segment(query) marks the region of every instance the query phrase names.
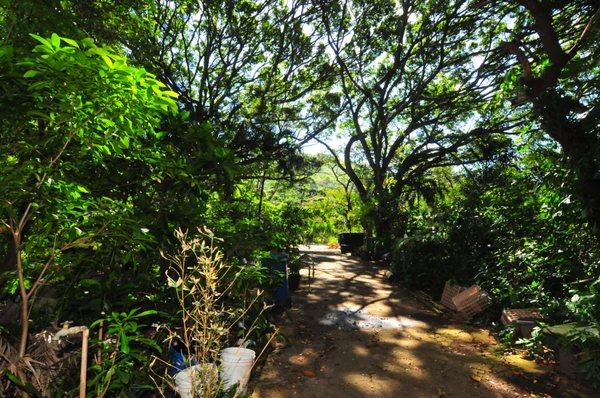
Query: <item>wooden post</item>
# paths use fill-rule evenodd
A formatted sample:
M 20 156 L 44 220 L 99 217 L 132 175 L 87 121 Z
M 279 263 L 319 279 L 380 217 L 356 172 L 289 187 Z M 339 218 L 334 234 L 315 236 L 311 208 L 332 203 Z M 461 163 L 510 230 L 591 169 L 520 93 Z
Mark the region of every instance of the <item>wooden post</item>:
M 80 390 L 79 394 L 80 398 L 85 398 L 86 396 L 87 367 L 88 345 L 89 333 L 89 329 L 85 328 L 82 333 L 82 345 L 81 358 L 80 381 Z

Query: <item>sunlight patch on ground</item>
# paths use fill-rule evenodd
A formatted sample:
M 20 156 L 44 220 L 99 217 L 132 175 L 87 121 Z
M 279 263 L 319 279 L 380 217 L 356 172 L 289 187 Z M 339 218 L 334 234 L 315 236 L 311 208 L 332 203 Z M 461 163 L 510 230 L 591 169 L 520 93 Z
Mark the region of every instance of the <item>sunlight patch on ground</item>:
M 535 374 L 544 374 L 549 372 L 549 368 L 530 360 L 528 360 L 516 354 L 503 356 L 503 359 L 506 363 L 526 373 Z
M 318 320 L 321 325 L 336 327 L 337 329 L 347 331 L 365 329 L 394 329 L 417 328 L 423 329 L 429 327 L 426 323 L 406 317 L 387 317 L 372 315 L 359 307 L 337 307 L 336 309 L 328 311 Z
M 456 328 L 449 327 L 436 330 L 436 337 L 438 337 L 442 340 L 446 340 L 452 342 L 457 340 L 463 342 L 467 343 L 476 342 L 491 342 L 490 338 L 485 334 L 479 331 L 475 332 L 468 332 L 464 330 Z
M 370 354 L 368 349 L 364 346 L 355 346 L 353 349 L 354 354 L 361 356 L 367 356 Z

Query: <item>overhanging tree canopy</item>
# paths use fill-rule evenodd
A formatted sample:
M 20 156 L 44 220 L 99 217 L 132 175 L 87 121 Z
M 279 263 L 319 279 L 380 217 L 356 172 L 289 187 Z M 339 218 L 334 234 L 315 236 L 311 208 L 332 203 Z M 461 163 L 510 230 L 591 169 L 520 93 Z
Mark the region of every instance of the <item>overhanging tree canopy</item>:
M 578 176 L 577 190 L 578 196 L 585 205 L 586 214 L 596 232 L 600 226 L 600 105 L 599 99 L 600 77 L 598 66 L 600 58 L 600 4 L 596 1 L 583 0 L 566 2 L 530 0 L 517 0 L 503 3 L 493 7 L 500 17 L 512 21 L 513 26 L 505 31 L 499 44 L 502 49 L 516 59 L 517 64 L 506 76 L 507 87 L 516 98 L 513 102 L 517 105 L 531 104 L 544 132 L 558 142 Z
M 397 216 L 396 208 L 405 187 L 416 183 L 430 168 L 469 163 L 489 154 L 486 149 L 505 127 L 492 110 L 481 106 L 493 96 L 492 78 L 498 71 L 487 67 L 487 59 L 494 53 L 490 37 L 497 30 L 494 15 L 469 6 L 469 2 L 460 0 L 441 3 L 434 1 L 398 1 L 383 0 L 368 3 L 348 0 L 321 3 L 321 20 L 328 47 L 336 72 L 336 86 L 344 106 L 338 127 L 348 138 L 339 164 L 352 180 L 364 202 L 373 201 L 376 208 L 377 233 L 383 236 Z M 367 165 L 370 171 L 368 185 L 357 176 L 354 164 L 357 159 Z

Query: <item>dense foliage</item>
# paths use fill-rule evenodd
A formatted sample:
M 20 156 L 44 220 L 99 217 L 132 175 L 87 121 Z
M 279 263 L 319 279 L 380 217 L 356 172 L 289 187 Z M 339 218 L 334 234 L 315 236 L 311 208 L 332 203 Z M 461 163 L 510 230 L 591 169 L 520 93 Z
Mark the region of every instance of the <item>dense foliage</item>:
M 549 325 L 570 322 L 596 327 L 600 321 L 600 304 L 597 293 L 600 282 L 600 244 L 591 229 L 581 203 L 574 199 L 574 175 L 556 148 L 545 145 L 533 148 L 522 147 L 524 152 L 510 162 L 494 164 L 454 176 L 451 185 L 430 205 L 422 203 L 411 210 L 406 234 L 395 241 L 391 249 L 392 270 L 399 280 L 408 285 L 428 292 L 435 297 L 440 297 L 445 281 L 452 280 L 466 286 L 477 283 L 492 295 L 493 305 L 483 316 L 491 321 L 498 321 L 502 308 L 541 308 Z M 597 335 L 592 334 L 570 335 L 568 344 L 573 345 L 593 356 L 582 363 L 582 369 L 597 386 L 596 369 L 600 359 L 596 354 Z
M 0 0 L 0 395 L 16 394 L 17 389 L 46 396 L 76 390 L 78 348 L 71 344 L 49 347 L 41 337 L 66 320 L 93 327 L 88 390 L 96 396 L 137 396 L 154 389 L 167 390 L 169 382 L 155 377 L 168 374 L 167 355 L 175 340 L 184 338 L 186 316 L 214 314 L 213 324 L 195 330 L 188 352 L 206 347 L 199 356 L 213 362 L 218 344 L 233 344 L 241 336 L 261 345 L 272 329 L 264 306 L 272 301 L 269 295 L 280 277 L 262 265 L 269 251 L 291 250 L 301 242 L 335 243 L 337 233 L 363 231 L 372 236 L 363 252 L 386 254 L 397 280 L 437 296 L 446 280 L 480 284 L 494 299 L 486 319 L 496 320 L 502 307 L 541 307 L 550 323 L 576 322 L 597 328 L 600 322 L 599 169 L 600 8 L 595 0 L 563 2 L 532 0 L 497 1 L 349 0 L 316 1 L 306 0 L 142 0 L 136 1 Z M 581 361 L 588 375 L 600 368 L 597 336 L 582 333 L 569 337 L 572 344 L 582 350 Z M 236 277 L 211 286 L 198 275 L 229 270 Z M 173 269 L 192 258 L 190 278 L 173 278 Z M 245 314 L 231 331 L 216 326 L 231 314 Z M 308 157 L 302 147 L 309 142 L 319 142 L 327 153 Z M 210 311 L 185 295 L 185 289 L 201 291 Z M 211 230 L 194 237 L 187 234 L 203 225 Z
M 597 278 L 599 262 L 598 243 L 586 224 L 581 205 L 572 199 L 572 173 L 561 164 L 560 154 L 550 148 L 539 148 L 519 158 L 519 162 L 492 165 L 488 168 L 472 170 L 469 175 L 457 176 L 453 187 L 432 206 L 422 206 L 414 210 L 406 237 L 398 241 L 393 250 L 396 272 L 410 283 L 425 288 L 436 295 L 440 293 L 444 281 L 452 278 L 464 283 L 477 282 L 493 294 L 498 304 L 506 306 L 540 306 L 552 311 L 570 311 L 568 304 L 573 296 L 571 289 L 585 289 Z M 594 312 L 586 314 L 572 312 L 566 317 L 575 320 L 594 319 Z M 565 319 L 566 314 L 559 315 L 558 319 Z
M 238 178 L 215 190 L 220 174 L 206 166 L 226 161 L 230 153 L 216 141 L 211 124 L 190 124 L 188 114 L 180 111 L 175 99 L 179 96 L 144 69 L 130 66 L 124 55 L 109 48 L 97 46 L 90 38 L 78 41 L 52 34 L 49 38 L 33 35 L 30 40 L 39 44 L 30 51 L 8 45 L 1 48 L 2 101 L 1 182 L 3 188 L 1 202 L 2 293 L 9 310 L 3 313 L 3 330 L 17 351 L 4 355 L 17 380 L 32 384 L 45 394 L 69 387 L 49 372 L 47 359 L 35 357 L 31 351 L 38 342 L 30 340 L 30 329 L 37 331 L 55 321 L 72 320 L 88 325 L 101 317 L 107 326 L 105 336 L 117 335 L 119 342 L 114 346 L 98 340 L 99 347 L 105 346 L 107 357 L 91 366 L 91 387 L 98 395 L 140 392 L 154 387 L 149 373 L 135 371 L 148 365 L 149 355 L 160 352 L 162 342 L 159 334 L 153 340 L 145 337 L 136 308 L 145 308 L 144 316 L 152 315 L 155 321 L 169 322 L 165 314 L 176 314 L 177 302 L 169 297 L 164 275 L 168 267 L 158 251 L 173 249 L 172 232 L 174 228 L 210 224 L 227 240 L 223 247 L 234 267 L 247 268 L 239 259 L 256 260 L 271 248 L 283 249 L 300 242 L 304 218 L 299 208 L 283 203 L 258 205 L 258 196 L 244 191 L 250 186 Z M 263 269 L 250 267 L 244 283 L 234 291 L 242 297 L 254 287 L 269 286 L 269 276 Z M 182 152 L 187 141 L 203 146 L 203 153 Z M 204 181 L 190 175 L 199 170 L 208 177 Z M 260 335 L 269 327 L 262 321 L 261 328 L 252 330 Z M 21 367 L 31 357 L 40 365 Z M 131 348 L 123 349 L 123 341 L 131 341 Z M 50 387 L 34 380 L 41 380 L 52 381 Z M 265 295 L 256 305 L 268 299 Z

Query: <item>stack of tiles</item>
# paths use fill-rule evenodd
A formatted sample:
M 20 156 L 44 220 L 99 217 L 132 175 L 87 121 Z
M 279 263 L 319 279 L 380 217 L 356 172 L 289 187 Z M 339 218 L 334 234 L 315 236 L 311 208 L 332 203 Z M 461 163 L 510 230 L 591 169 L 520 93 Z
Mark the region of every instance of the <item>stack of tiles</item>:
M 455 296 L 452 300 L 457 312 L 464 318 L 468 319 L 487 308 L 491 303 L 490 298 L 486 292 L 482 290 L 479 286 L 473 285 Z
M 445 284 L 441 299 L 441 304 L 455 312 L 456 308 L 452 300 L 454 297 L 466 289 L 466 287 L 461 286 L 452 284 L 449 280 Z

